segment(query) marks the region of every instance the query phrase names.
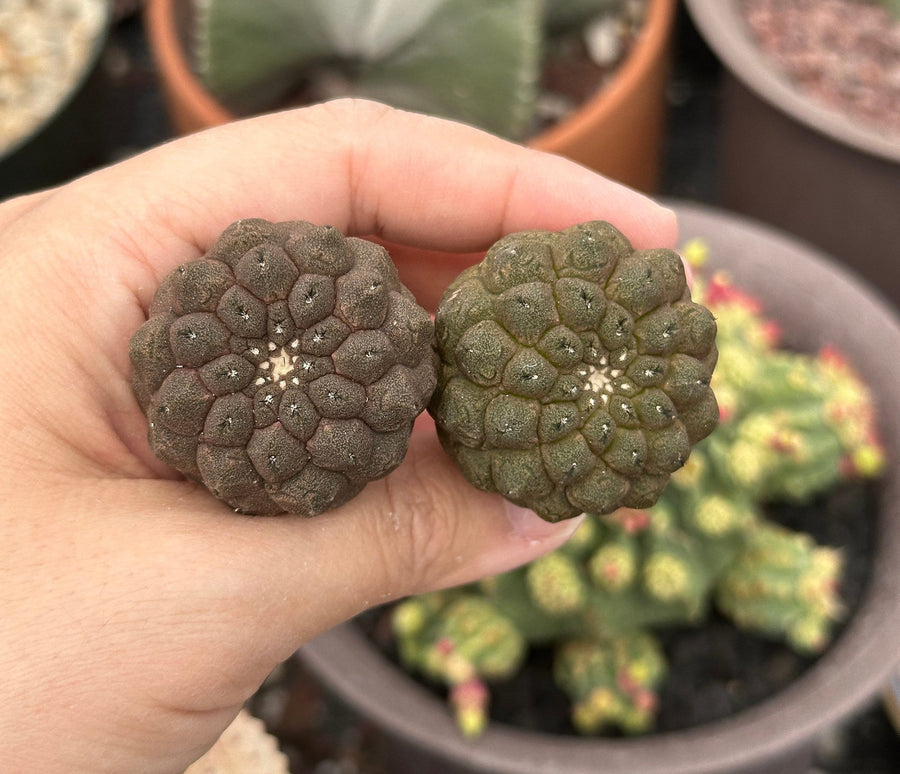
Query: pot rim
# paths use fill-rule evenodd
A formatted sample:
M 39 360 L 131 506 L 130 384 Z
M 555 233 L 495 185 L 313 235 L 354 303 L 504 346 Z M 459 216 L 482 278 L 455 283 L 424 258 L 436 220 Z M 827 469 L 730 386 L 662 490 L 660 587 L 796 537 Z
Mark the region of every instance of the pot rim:
M 182 44 L 175 20 L 177 0 L 149 0 L 145 6 L 145 24 L 151 47 L 155 53 L 160 72 L 172 93 L 178 101 L 190 105 L 192 114 L 208 127 L 220 125 L 234 120 L 238 117 L 225 108 L 202 84 L 194 73 Z
M 760 223 L 707 207 L 669 202 L 676 209 L 684 232 L 707 240 L 717 263 L 752 293 L 767 287 L 766 305 L 776 318 L 792 317 L 812 330 L 811 348 L 832 342 L 854 355 L 851 359 L 876 391 L 891 466 L 886 474 L 880 513 L 878 550 L 869 587 L 860 606 L 840 637 L 812 667 L 783 691 L 728 718 L 682 731 L 628 739 L 589 739 L 536 733 L 492 723 L 477 742 L 464 740 L 440 700 L 383 657 L 351 621 L 305 645 L 298 653 L 308 667 L 342 697 L 387 731 L 476 771 L 497 774 L 546 774 L 549 770 L 572 774 L 597 774 L 600 761 L 605 774 L 712 774 L 778 758 L 810 741 L 817 733 L 856 712 L 883 689 L 900 657 L 896 644 L 900 639 L 900 468 L 897 444 L 900 437 L 900 362 L 883 354 L 900 351 L 900 322 L 894 310 L 851 273 L 815 249 Z M 833 310 L 849 303 L 853 316 L 846 325 Z
M 598 121 L 617 111 L 638 83 L 642 82 L 653 67 L 659 49 L 666 45 L 677 5 L 677 0 L 650 0 L 643 30 L 627 58 L 607 84 L 568 117 L 525 141 L 528 146 L 552 152 L 570 142 L 572 137 L 582 134 Z M 192 105 L 192 112 L 207 126 L 216 126 L 238 119 L 238 115 L 229 110 L 206 89 L 191 67 L 181 41 L 175 20 L 176 4 L 183 0 L 149 0 L 145 8 L 146 27 L 152 47 L 157 54 L 160 72 L 164 75 L 172 91 L 180 101 Z
M 871 127 L 855 122 L 842 112 L 825 106 L 808 96 L 792 83 L 756 44 L 739 14 L 734 0 L 685 0 L 692 19 L 709 45 L 734 76 L 757 95 L 801 123 L 861 152 L 900 164 L 900 138 L 892 138 Z

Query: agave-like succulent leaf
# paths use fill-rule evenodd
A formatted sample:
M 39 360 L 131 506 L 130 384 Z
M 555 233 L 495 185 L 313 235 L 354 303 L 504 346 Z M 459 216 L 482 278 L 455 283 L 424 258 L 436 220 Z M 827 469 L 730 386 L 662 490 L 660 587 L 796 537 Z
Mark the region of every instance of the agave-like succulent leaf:
M 333 68 L 339 78 L 324 78 L 316 92 L 322 97 L 350 95 L 380 100 L 397 107 L 434 114 L 475 124 L 501 135 L 520 137 L 525 133 L 533 115 L 540 63 L 542 4 L 537 0 L 268 0 L 197 0 L 196 29 L 196 62 L 199 73 L 213 93 L 235 109 L 247 112 L 267 107 L 287 95 L 313 71 L 321 73 Z
M 366 0 L 316 0 L 315 4 L 339 55 L 372 61 L 388 56 L 406 41 L 424 28 L 437 10 L 446 3 L 442 0 Z
M 328 55 L 332 48 L 320 15 L 314 11 L 316 0 L 259 0 L 251 3 L 244 0 L 195 0 L 194 49 L 195 66 L 208 88 L 218 97 L 236 109 L 252 111 L 284 96 L 297 81 L 297 73 L 311 62 Z

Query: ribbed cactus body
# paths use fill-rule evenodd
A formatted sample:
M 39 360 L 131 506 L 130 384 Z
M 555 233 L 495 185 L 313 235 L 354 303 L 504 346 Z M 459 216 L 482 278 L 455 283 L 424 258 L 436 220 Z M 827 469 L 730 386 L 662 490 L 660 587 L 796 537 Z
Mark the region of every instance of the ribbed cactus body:
M 242 219 L 230 225 L 202 258 L 179 265 L 162 280 L 149 309 L 149 319 L 131 336 L 130 349 L 134 394 L 148 421 L 148 443 L 159 459 L 191 479 L 201 482 L 211 493 L 239 512 L 255 514 L 295 513 L 310 517 L 344 504 L 369 482 L 384 477 L 402 462 L 415 419 L 428 401 L 435 386 L 436 368 L 431 319 L 402 284 L 387 251 L 371 242 L 342 235 L 336 228 L 297 221 L 273 223 L 260 219 Z
M 691 300 L 681 259 L 673 250 L 635 250 L 622 233 L 609 223 L 594 220 L 557 232 L 532 231 L 510 234 L 493 244 L 482 262 L 463 271 L 445 292 L 435 315 L 436 346 L 441 359 L 439 383 L 430 406 L 442 445 L 473 486 L 497 493 L 553 522 L 585 512 L 610 513 L 621 506 L 646 507 L 657 501 L 671 474 L 685 463 L 693 445 L 711 433 L 720 415 L 709 383 L 716 361 L 716 322 L 707 309 Z

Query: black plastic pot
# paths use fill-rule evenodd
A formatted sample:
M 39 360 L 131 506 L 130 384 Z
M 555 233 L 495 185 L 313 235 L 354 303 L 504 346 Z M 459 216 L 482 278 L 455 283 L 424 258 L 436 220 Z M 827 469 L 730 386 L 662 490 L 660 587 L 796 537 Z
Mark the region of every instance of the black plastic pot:
M 753 40 L 733 0 L 686 0 L 687 8 L 701 34 L 725 66 L 722 83 L 720 173 L 723 205 L 783 228 L 821 247 L 859 272 L 897 306 L 900 301 L 900 139 L 887 136 L 809 98 L 774 66 Z
M 900 657 L 900 452 L 897 447 L 900 434 L 900 322 L 894 310 L 845 269 L 806 245 L 753 222 L 706 208 L 678 206 L 683 238 L 699 236 L 709 243 L 715 265 L 729 270 L 738 284 L 763 300 L 767 313 L 782 324 L 789 345 L 811 351 L 830 343 L 844 351 L 875 391 L 890 462 L 879 508 L 878 543 L 869 589 L 839 640 L 789 688 L 763 702 L 728 719 L 683 731 L 631 739 L 586 739 L 537 734 L 493 723 L 477 742 L 464 741 L 442 702 L 383 657 L 352 621 L 322 636 L 299 652 L 307 666 L 354 709 L 382 729 L 397 774 L 460 772 L 487 774 L 793 774 L 806 770 L 817 734 L 855 713 L 882 691 Z

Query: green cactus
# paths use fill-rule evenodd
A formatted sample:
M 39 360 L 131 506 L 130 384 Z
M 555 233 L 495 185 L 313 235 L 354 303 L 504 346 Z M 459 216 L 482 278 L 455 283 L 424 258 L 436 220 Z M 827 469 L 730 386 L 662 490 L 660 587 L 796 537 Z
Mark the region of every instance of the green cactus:
M 831 348 L 824 348 L 816 357 L 776 349 L 778 327 L 760 317 L 758 303 L 737 290 L 720 275 L 699 287 L 701 297 L 715 314 L 719 330 L 717 341 L 721 355 L 711 383 L 718 397 L 723 425 L 703 446 L 710 465 L 710 475 L 717 476 L 727 488 L 747 491 L 760 500 L 783 499 L 802 500 L 827 488 L 846 471 L 871 476 L 879 474 L 884 454 L 874 431 L 874 410 L 870 394 L 844 357 Z
M 709 310 L 691 300 L 680 258 L 673 250 L 637 250 L 609 223 L 594 220 L 557 232 L 530 231 L 506 235 L 491 247 L 482 262 L 463 271 L 445 292 L 435 315 L 437 349 L 441 359 L 438 384 L 430 406 L 443 447 L 475 487 L 493 491 L 553 522 L 585 512 L 608 513 L 622 506 L 645 507 L 657 501 L 671 473 L 685 464 L 692 446 L 711 432 L 720 415 L 709 382 L 716 360 L 716 323 Z
M 227 105 L 240 112 L 261 110 L 301 90 L 309 102 L 348 95 L 376 99 L 398 107 L 465 121 L 505 136 L 521 139 L 532 126 L 537 102 L 545 30 L 569 30 L 596 15 L 624 5 L 622 0 L 364 0 L 195 0 L 195 65 L 207 88 Z
M 314 100 L 353 95 L 380 100 L 398 107 L 460 119 L 508 136 L 521 136 L 530 122 L 536 98 L 540 56 L 541 0 L 351 0 L 202 0 L 197 21 L 197 67 L 210 91 L 240 111 L 259 110 L 305 85 Z
M 831 548 L 817 546 L 808 535 L 793 532 L 771 524 L 760 524 L 758 528 L 748 533 L 746 542 L 733 565 L 729 567 L 716 586 L 716 602 L 718 607 L 740 627 L 785 637 L 798 651 L 816 653 L 828 642 L 831 625 L 842 614 L 841 606 L 836 594 L 842 560 L 839 552 Z
M 520 666 L 525 656 L 525 642 L 516 626 L 488 600 L 475 595 L 441 592 L 406 600 L 394 610 L 393 627 L 404 662 L 450 687 L 450 701 L 463 734 L 476 737 L 482 731 L 487 720 L 489 693 L 482 680 L 509 678 Z
M 572 723 L 580 733 L 591 734 L 614 724 L 629 733 L 643 732 L 652 727 L 659 700 L 656 691 L 665 676 L 666 668 L 664 657 L 656 639 L 645 632 L 633 632 L 629 634 L 603 641 L 588 641 L 578 640 L 567 642 L 559 647 L 554 665 L 554 679 L 572 701 Z
M 487 709 L 487 682 L 516 672 L 531 645 L 555 647 L 555 680 L 572 701 L 572 725 L 585 734 L 613 727 L 632 734 L 651 728 L 658 700 L 656 693 L 666 674 L 664 655 L 652 632 L 667 625 L 701 624 L 713 604 L 742 628 L 785 641 L 802 653 L 817 653 L 827 644 L 832 627 L 844 612 L 838 593 L 842 561 L 839 549 L 816 545 L 812 538 L 768 522 L 763 510 L 766 501 L 805 499 L 850 476 L 876 476 L 884 465 L 884 449 L 876 434 L 872 396 L 844 358 L 830 348 L 812 356 L 778 350 L 778 327 L 761 315 L 760 304 L 719 275 L 695 280 L 694 296 L 716 314 L 720 365 L 712 379 L 722 410 L 722 424 L 695 448 L 654 507 L 589 515 L 566 545 L 528 565 L 462 589 L 414 598 L 400 605 L 393 617 L 403 662 L 459 690 L 450 695 L 462 727 L 469 733 L 483 726 Z M 443 652 L 460 653 L 465 667 L 453 666 L 453 657 L 425 657 L 443 642 Z M 705 248 L 695 243 L 684 251 L 697 264 L 705 258 Z M 485 658 L 487 637 L 500 643 L 492 660 Z

